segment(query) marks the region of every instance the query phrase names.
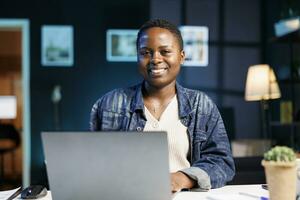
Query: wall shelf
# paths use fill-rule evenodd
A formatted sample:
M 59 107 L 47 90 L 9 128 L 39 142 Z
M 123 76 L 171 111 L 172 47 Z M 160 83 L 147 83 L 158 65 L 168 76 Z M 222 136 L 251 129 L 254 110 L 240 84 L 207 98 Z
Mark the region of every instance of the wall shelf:
M 292 32 L 281 37 L 273 37 L 269 39 L 269 42 L 272 43 L 290 43 L 288 42 L 296 43 L 300 43 L 300 30 L 299 30 Z

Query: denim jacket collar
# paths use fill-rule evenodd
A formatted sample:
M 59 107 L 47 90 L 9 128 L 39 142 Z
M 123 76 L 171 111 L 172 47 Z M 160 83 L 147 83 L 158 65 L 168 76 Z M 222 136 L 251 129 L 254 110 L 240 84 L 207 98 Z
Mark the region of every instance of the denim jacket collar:
M 136 84 L 136 88 L 133 100 L 130 107 L 130 112 L 132 112 L 132 113 L 138 110 L 142 110 L 144 113 L 144 103 L 142 93 L 142 87 L 144 83 L 143 81 L 142 83 L 141 83 L 137 85 Z
M 188 96 L 186 88 L 182 87 L 177 81 L 176 83 L 176 87 L 178 100 L 179 108 L 179 117 L 182 118 L 183 118 L 189 115 L 192 111 L 192 106 L 190 101 L 190 97 Z
M 185 88 L 181 86 L 177 81 L 176 84 L 176 88 L 178 101 L 179 107 L 179 118 L 183 118 L 187 116 L 192 112 L 192 108 L 191 103 L 189 99 L 189 97 Z M 142 89 L 144 82 L 142 82 L 135 87 L 137 87 L 130 109 L 131 112 L 134 112 L 138 110 L 142 110 L 144 113 L 144 103 L 142 93 Z

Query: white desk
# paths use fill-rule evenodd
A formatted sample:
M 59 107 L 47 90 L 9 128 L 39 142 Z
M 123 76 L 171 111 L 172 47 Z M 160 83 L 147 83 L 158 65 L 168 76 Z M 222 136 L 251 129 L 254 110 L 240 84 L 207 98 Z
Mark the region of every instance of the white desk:
M 221 188 L 215 189 L 211 189 L 210 191 L 206 192 L 181 192 L 175 195 L 175 198 L 172 200 L 206 200 L 210 199 L 209 196 L 212 200 L 214 196 L 216 200 L 220 199 L 225 200 L 236 200 L 234 199 L 243 200 L 255 200 L 256 198 L 246 196 L 238 194 L 243 193 L 251 194 L 256 196 L 269 197 L 269 192 L 261 187 L 261 185 L 229 185 Z
M 251 197 L 243 196 L 239 196 L 238 197 L 239 193 L 244 193 L 251 194 L 257 196 L 269 197 L 268 191 L 264 189 L 262 189 L 261 185 L 228 185 L 230 186 L 225 186 L 221 188 L 215 189 L 213 189 L 207 192 L 180 192 L 174 195 L 174 196 L 173 200 L 210 200 L 208 199 L 214 200 L 212 199 L 221 200 L 255 200 L 255 198 Z M 51 193 L 49 190 L 48 193 L 46 197 L 38 199 L 41 200 L 52 200 Z M 20 197 L 19 197 L 15 199 L 20 199 Z

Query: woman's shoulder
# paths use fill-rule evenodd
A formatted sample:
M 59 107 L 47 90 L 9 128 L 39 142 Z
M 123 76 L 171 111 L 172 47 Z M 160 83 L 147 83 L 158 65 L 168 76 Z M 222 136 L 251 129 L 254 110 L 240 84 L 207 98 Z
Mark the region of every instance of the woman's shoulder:
M 96 103 L 98 104 L 102 104 L 104 103 L 112 105 L 115 104 L 120 104 L 120 103 L 125 101 L 126 102 L 131 101 L 134 97 L 138 88 L 138 85 L 133 85 L 135 86 L 121 88 L 117 88 L 110 91 L 106 93 L 98 99 Z
M 208 103 L 213 103 L 213 100 L 204 92 L 200 90 L 194 89 L 192 89 L 184 87 L 181 86 L 181 89 L 183 92 L 188 98 L 189 99 L 195 101 L 207 102 Z
M 110 91 L 106 93 L 101 97 L 106 98 L 117 98 L 115 97 L 119 98 L 122 97 L 124 98 L 134 95 L 135 91 L 135 86 L 131 86 L 133 87 L 121 88 L 117 88 Z
M 214 102 L 205 92 L 196 89 L 192 89 L 183 87 L 181 89 L 183 94 L 181 98 L 187 99 L 182 101 L 188 101 L 193 110 L 197 110 L 199 112 L 203 114 L 207 114 L 211 113 L 211 111 L 215 109 L 216 106 Z

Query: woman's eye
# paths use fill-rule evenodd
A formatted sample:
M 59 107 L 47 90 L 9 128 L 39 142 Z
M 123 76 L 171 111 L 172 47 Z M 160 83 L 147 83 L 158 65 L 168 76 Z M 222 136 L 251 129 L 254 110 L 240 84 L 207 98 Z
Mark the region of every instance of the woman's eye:
M 163 50 L 162 49 L 161 54 L 164 55 L 171 53 L 171 51 L 167 50 Z
M 146 56 L 144 55 L 149 55 L 150 53 L 150 51 L 142 51 L 141 50 L 140 55 Z

